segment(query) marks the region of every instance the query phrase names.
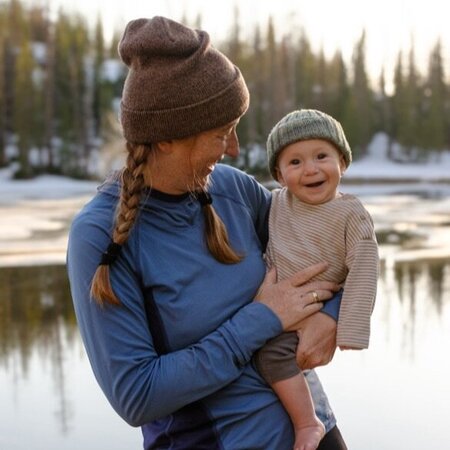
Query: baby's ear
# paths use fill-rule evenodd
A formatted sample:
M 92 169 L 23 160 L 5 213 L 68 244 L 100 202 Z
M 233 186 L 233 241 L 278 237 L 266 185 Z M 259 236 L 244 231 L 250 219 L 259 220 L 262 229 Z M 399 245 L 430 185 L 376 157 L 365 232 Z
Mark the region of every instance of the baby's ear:
M 278 182 L 284 187 L 286 184 L 281 171 L 280 171 L 279 167 L 275 167 L 276 177 Z
M 344 156 L 341 153 L 339 164 L 340 164 L 341 176 L 344 174 L 347 168 Z

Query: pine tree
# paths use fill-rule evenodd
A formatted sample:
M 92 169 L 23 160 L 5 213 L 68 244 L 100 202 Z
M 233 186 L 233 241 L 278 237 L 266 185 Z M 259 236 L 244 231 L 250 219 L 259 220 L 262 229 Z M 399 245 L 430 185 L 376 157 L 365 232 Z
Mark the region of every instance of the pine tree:
M 267 102 L 265 98 L 264 53 L 262 42 L 261 34 L 259 26 L 256 26 L 253 35 L 252 55 L 250 59 L 248 76 L 246 79 L 249 89 L 251 99 L 248 113 L 249 127 L 249 140 L 253 143 L 261 143 L 265 142 L 264 137 L 264 116 Z
M 391 121 L 392 140 L 401 143 L 403 134 L 401 129 L 402 123 L 402 118 L 405 113 L 405 101 L 404 90 L 405 92 L 404 83 L 405 85 L 403 70 L 403 58 L 401 50 L 398 54 L 396 64 L 394 70 L 394 92 L 391 101 L 391 108 L 392 112 Z
M 430 56 L 428 76 L 425 84 L 423 112 L 424 114 L 424 131 L 422 139 L 422 147 L 426 150 L 443 150 L 448 144 L 448 120 L 447 115 L 448 111 L 447 92 L 447 87 L 445 84 L 445 78 L 442 54 L 442 45 L 439 39 L 433 48 Z
M 12 0 L 7 4 L 3 4 L 3 21 L 1 31 L 3 43 L 2 81 L 3 87 L 2 104 L 1 108 L 3 121 L 2 127 L 4 132 L 3 136 L 4 142 L 15 134 L 17 137 L 17 132 L 15 128 L 15 104 L 16 82 L 15 75 L 17 54 L 24 38 L 24 31 L 27 27 L 24 15 L 24 11 L 20 2 L 16 0 Z
M 280 120 L 282 116 L 293 110 L 295 106 L 295 90 L 294 67 L 295 61 L 293 57 L 294 52 L 292 50 L 290 37 L 285 35 L 279 44 L 277 49 L 276 66 L 276 75 L 275 96 L 274 113 L 276 117 L 276 121 Z M 273 123 L 271 127 L 275 124 Z
M 77 149 L 77 169 L 82 176 L 87 174 L 89 169 L 88 167 L 93 134 L 92 127 L 93 123 L 92 112 L 93 101 L 92 60 L 89 56 L 89 34 L 87 25 L 85 20 L 82 16 L 77 16 L 74 21 L 73 36 L 73 63 L 71 66 L 71 85 L 73 98 L 80 100 L 75 103 L 75 122 L 76 136 L 75 141 Z
M 32 4 L 27 14 L 29 24 L 31 45 L 32 47 L 35 66 L 33 75 L 34 93 L 33 106 L 35 111 L 33 123 L 33 134 L 32 139 L 34 147 L 39 151 L 39 162 L 34 163 L 42 170 L 48 170 L 50 156 L 46 144 L 46 113 L 47 103 L 50 99 L 48 89 L 47 91 L 48 84 L 47 80 L 48 72 L 49 51 L 51 51 L 48 41 L 48 36 L 52 28 L 49 17 L 49 12 L 48 7 L 33 6 Z
M 46 159 L 47 171 L 52 172 L 57 171 L 55 160 L 54 140 L 56 127 L 55 108 L 56 84 L 55 85 L 56 55 L 55 30 L 54 24 L 49 24 L 46 31 L 45 39 L 47 50 L 46 54 L 45 75 L 45 79 L 43 88 L 44 98 L 43 115 L 44 119 L 43 128 L 43 147 L 46 151 L 47 154 Z
M 269 17 L 267 26 L 266 43 L 263 60 L 264 62 L 263 70 L 264 78 L 264 114 L 263 133 L 266 137 L 274 124 L 281 118 L 280 105 L 280 100 L 277 95 L 277 84 L 280 82 L 277 80 L 278 72 L 278 67 L 279 61 L 277 55 L 277 47 L 275 37 L 275 29 L 272 17 Z
M 322 47 L 315 61 L 314 80 L 313 88 L 312 92 L 313 100 L 311 106 L 317 109 L 324 111 L 328 110 L 327 103 L 328 105 L 328 91 L 329 87 L 327 84 L 327 63 L 324 52 L 323 47 Z
M 386 133 L 388 137 L 388 147 L 386 150 L 386 155 L 389 160 L 392 156 L 392 140 L 391 119 L 392 113 L 391 106 L 391 100 L 387 92 L 385 74 L 385 68 L 382 66 L 378 81 L 378 91 L 375 102 L 375 113 L 374 126 L 376 132 L 382 131 Z
M 56 125 L 56 133 L 62 141 L 62 146 L 60 150 L 61 166 L 63 173 L 79 176 L 86 175 L 90 146 L 90 129 L 92 113 L 89 107 L 90 100 L 86 85 L 87 72 L 88 68 L 87 52 L 89 43 L 87 26 L 80 16 L 69 17 L 60 12 L 57 21 L 55 39 L 55 79 L 56 83 L 55 102 L 55 113 L 58 118 Z
M 353 78 L 351 88 L 351 95 L 349 112 L 351 119 L 351 127 L 349 132 L 353 143 L 353 151 L 355 156 L 364 154 L 371 139 L 373 132 L 373 96 L 369 85 L 366 67 L 365 42 L 366 36 L 364 30 L 360 39 L 356 44 L 353 55 Z
M 421 125 L 419 121 L 420 107 L 420 99 L 422 96 L 420 90 L 420 81 L 415 60 L 414 46 L 412 45 L 409 53 L 408 70 L 407 78 L 404 83 L 404 103 L 405 101 L 404 116 L 401 118 L 402 122 L 402 134 L 401 139 L 407 153 L 412 154 L 414 149 L 418 148 L 419 132 Z
M 55 82 L 55 117 L 57 118 L 54 130 L 61 143 L 58 149 L 58 161 L 57 163 L 63 172 L 69 170 L 70 162 L 70 149 L 69 142 L 74 141 L 74 134 L 73 125 L 74 121 L 73 100 L 70 85 L 71 75 L 69 69 L 69 64 L 72 58 L 71 43 L 71 24 L 68 17 L 60 11 L 55 26 L 55 31 L 54 42 L 55 48 L 54 52 Z
M 295 103 L 297 108 L 311 108 L 313 104 L 313 92 L 315 80 L 315 61 L 316 59 L 312 51 L 310 42 L 304 30 L 302 30 L 297 48 L 295 67 Z
M 392 112 L 390 128 L 392 131 L 392 138 L 400 144 L 405 154 L 412 158 L 416 158 L 417 156 L 414 150 L 417 149 L 419 140 L 423 129 L 423 117 L 421 117 L 420 94 L 420 82 L 416 67 L 413 46 L 409 53 L 407 70 L 404 69 L 403 52 L 399 52 L 394 74 L 394 93 L 392 97 Z
M 337 50 L 334 55 L 328 66 L 327 74 L 325 83 L 326 91 L 326 108 L 329 113 L 340 121 L 342 122 L 346 116 L 346 111 L 349 99 L 349 89 L 347 72 L 341 51 Z
M 0 4 L 0 167 L 7 165 L 6 152 L 6 107 L 5 103 L 6 99 L 5 86 L 5 58 L 6 36 L 7 23 L 5 7 Z
M 114 59 L 118 58 L 118 48 L 122 33 L 116 29 L 113 33 L 109 47 L 108 53 L 108 57 L 112 59 Z
M 14 130 L 18 138 L 18 144 L 20 169 L 15 175 L 22 178 L 29 178 L 33 174 L 30 159 L 30 150 L 33 145 L 33 125 L 35 110 L 34 106 L 35 96 L 32 77 L 35 66 L 31 49 L 29 39 L 23 39 L 16 61 L 15 70 L 14 107 Z
M 94 47 L 93 79 L 93 120 L 94 134 L 98 137 L 100 134 L 102 119 L 106 107 L 104 95 L 102 73 L 105 56 L 105 47 L 103 31 L 103 26 L 99 15 L 95 26 Z
M 341 52 L 337 50 L 330 62 L 326 65 L 325 90 L 325 111 L 333 116 L 342 124 L 352 149 L 354 145 L 353 138 L 353 128 L 354 124 L 353 107 L 347 71 Z
M 225 46 L 224 52 L 229 58 L 241 71 L 245 79 L 247 78 L 248 65 L 245 53 L 246 53 L 241 39 L 241 31 L 239 15 L 239 10 L 236 5 L 234 8 L 233 22 L 229 34 L 229 39 Z M 239 123 L 238 130 L 244 169 L 248 169 L 250 165 L 248 144 L 249 140 L 249 125 L 248 116 L 244 114 Z

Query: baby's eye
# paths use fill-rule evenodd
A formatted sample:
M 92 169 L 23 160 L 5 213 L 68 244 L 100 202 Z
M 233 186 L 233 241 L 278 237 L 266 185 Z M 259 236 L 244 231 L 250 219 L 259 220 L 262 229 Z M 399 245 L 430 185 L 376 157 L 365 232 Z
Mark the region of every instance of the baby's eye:
M 327 157 L 327 154 L 325 153 L 319 153 L 317 157 L 319 160 L 323 159 Z
M 290 162 L 291 165 L 298 165 L 300 164 L 300 160 L 298 159 L 292 159 Z

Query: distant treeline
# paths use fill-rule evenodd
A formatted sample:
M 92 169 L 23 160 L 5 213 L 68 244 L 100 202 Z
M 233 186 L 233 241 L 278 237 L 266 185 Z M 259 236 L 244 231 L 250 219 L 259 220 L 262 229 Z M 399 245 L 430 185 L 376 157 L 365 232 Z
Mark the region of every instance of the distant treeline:
M 246 168 L 250 166 L 249 151 L 255 144 L 263 145 L 272 126 L 289 110 L 305 107 L 321 109 L 336 117 L 343 125 L 356 158 L 363 155 L 374 134 L 383 130 L 392 142 L 399 144 L 405 157 L 415 160 L 425 158 L 430 151 L 440 151 L 450 148 L 450 119 L 449 84 L 445 74 L 441 41 L 437 41 L 430 50 L 428 66 L 417 68 L 414 49 L 405 55 L 399 52 L 394 72 L 388 78 L 393 80 L 393 92 L 386 92 L 385 71 L 382 67 L 376 85 L 369 80 L 366 65 L 365 32 L 355 44 L 351 62 L 347 64 L 339 50 L 330 59 L 321 51 L 315 53 L 305 32 L 294 33 L 291 29 L 276 30 L 270 18 L 265 27 L 253 29 L 252 38 L 243 37 L 239 22 L 239 12 L 236 8 L 234 22 L 230 27 L 227 40 L 215 44 L 241 68 L 251 92 L 251 106 L 238 128 Z M 93 173 L 91 156 L 98 147 L 114 135 L 107 119 L 117 113 L 117 103 L 126 73 L 126 67 L 118 61 L 117 44 L 121 30 L 106 44 L 101 19 L 91 30 L 86 18 L 79 14 L 66 15 L 61 9 L 56 18 L 50 19 L 48 10 L 42 6 L 27 6 L 18 0 L 0 1 L 0 167 L 18 161 L 16 177 L 28 177 L 43 172 L 85 177 Z M 198 22 L 190 25 L 201 26 L 200 16 Z

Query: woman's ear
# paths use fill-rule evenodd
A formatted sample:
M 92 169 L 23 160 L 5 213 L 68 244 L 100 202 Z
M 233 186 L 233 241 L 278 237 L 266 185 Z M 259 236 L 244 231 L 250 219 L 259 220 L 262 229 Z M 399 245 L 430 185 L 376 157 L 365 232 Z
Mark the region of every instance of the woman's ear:
M 167 141 L 161 141 L 155 144 L 154 145 L 155 149 L 159 150 L 160 152 L 165 154 L 169 154 L 172 152 L 173 148 L 173 141 L 171 140 Z

